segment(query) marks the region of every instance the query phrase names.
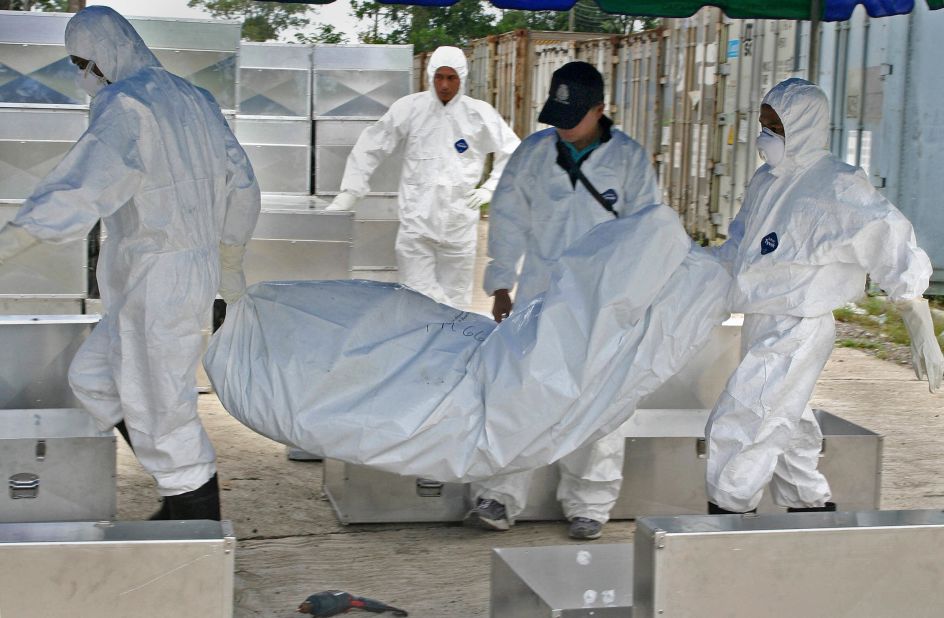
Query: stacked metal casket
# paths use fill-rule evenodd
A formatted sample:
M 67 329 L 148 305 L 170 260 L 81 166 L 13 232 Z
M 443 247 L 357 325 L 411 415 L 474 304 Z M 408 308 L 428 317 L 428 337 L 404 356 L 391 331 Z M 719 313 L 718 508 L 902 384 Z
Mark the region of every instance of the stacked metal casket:
M 0 474 L 5 486 L 0 498 L 0 569 L 5 575 L 0 585 L 4 616 L 22 617 L 57 614 L 65 602 L 76 615 L 129 616 L 148 606 L 149 616 L 232 615 L 233 535 L 228 522 L 112 522 L 116 515 L 116 439 L 112 431 L 102 432 L 75 398 L 68 384 L 67 371 L 74 355 L 99 319 L 100 303 L 89 298 L 88 243 L 84 240 L 58 245 L 41 245 L 5 264 L 0 273 L 0 349 L 4 351 L 0 373 Z M 45 174 L 54 167 L 87 127 L 88 99 L 74 83 L 75 72 L 63 45 L 64 29 L 70 15 L 0 11 L 0 220 L 9 221 Z M 211 91 L 231 119 L 235 104 L 235 76 L 240 24 L 189 20 L 132 19 L 134 25 L 168 69 Z
M 314 46 L 312 58 L 313 78 L 312 116 L 314 131 L 314 163 L 313 193 L 318 201 L 330 201 L 339 191 L 347 157 L 361 132 L 382 116 L 393 102 L 411 92 L 412 76 L 412 46 L 338 45 Z M 386 281 L 396 281 L 396 264 L 394 244 L 399 223 L 396 199 L 402 159 L 398 151 L 380 164 L 371 179 L 371 193 L 358 203 L 354 220 L 352 266 L 351 277 Z

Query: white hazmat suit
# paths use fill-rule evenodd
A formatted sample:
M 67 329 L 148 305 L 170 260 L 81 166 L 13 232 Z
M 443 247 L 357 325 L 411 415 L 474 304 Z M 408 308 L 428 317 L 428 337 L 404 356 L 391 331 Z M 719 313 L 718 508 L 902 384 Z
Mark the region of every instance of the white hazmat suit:
M 785 132 L 783 151 L 765 146 L 768 163 L 758 168 L 747 189 L 744 204 L 729 229 L 729 238 L 717 251 L 734 278 L 730 300 L 730 310 L 745 313 L 742 335 L 742 359 L 712 412 L 706 431 L 708 442 L 707 490 L 710 501 L 728 511 L 743 512 L 755 509 L 768 482 L 776 504 L 793 508 L 823 507 L 831 496 L 827 481 L 816 469 L 823 436 L 808 403 L 817 379 L 830 354 L 834 339 L 833 310 L 862 295 L 867 272 L 894 300 L 916 302 L 927 286 L 932 267 L 927 256 L 916 244 L 912 226 L 902 214 L 872 187 L 862 171 L 833 157 L 827 149 L 829 122 L 828 101 L 821 89 L 804 80 L 790 79 L 774 87 L 763 100 L 780 116 Z M 940 361 L 932 358 L 930 373 L 941 370 Z
M 484 289 L 490 295 L 499 289 L 512 289 L 517 282 L 514 305 L 522 310 L 528 301 L 546 290 L 553 267 L 566 248 L 596 225 L 615 218 L 592 195 L 582 183 L 573 184 L 567 172 L 557 162 L 559 136 L 551 127 L 526 138 L 509 162 L 491 203 L 488 249 L 490 260 L 485 273 Z M 558 461 L 561 478 L 556 495 L 567 518 L 585 517 L 605 524 L 619 494 L 622 477 L 624 438 L 616 433 L 582 446 Z M 580 169 L 599 193 L 612 198 L 612 207 L 622 218 L 663 200 L 646 150 L 621 131 L 609 128 L 612 122 L 605 118 L 600 122 L 606 126 L 600 145 L 583 161 Z M 532 473 L 528 471 L 496 477 L 472 486 L 473 498 L 496 500 L 504 505 L 509 523 L 525 509 Z M 524 259 L 519 275 L 516 267 L 523 255 Z
M 218 289 L 234 301 L 244 287 L 241 265 L 243 246 L 249 239 L 260 209 L 260 194 L 249 162 L 209 93 L 164 70 L 131 25 L 112 9 L 94 5 L 74 15 L 65 31 L 67 53 L 94 62 L 108 82 L 91 100 L 88 130 L 39 186 L 0 236 L 60 242 L 84 238 L 101 217 L 107 234 L 99 259 L 97 275 L 104 307 L 104 317 L 77 353 L 68 375 L 75 393 L 104 430 L 124 420 L 138 460 L 155 478 L 161 495 L 173 496 L 201 488 L 215 473 L 215 452 L 198 418 L 195 373 L 202 351 L 201 332 Z
M 447 67 L 454 69 L 460 78 L 460 91 L 445 105 L 434 90 L 411 94 L 396 101 L 378 122 L 363 131 L 348 158 L 341 186 L 342 193 L 335 201 L 334 208 L 348 208 L 369 191 L 369 178 L 377 166 L 401 144 L 405 144 L 399 190 L 399 209 L 400 225 L 396 243 L 396 251 L 400 282 L 442 303 L 467 309 L 471 300 L 479 205 L 486 201 L 497 185 L 508 158 L 518 145 L 519 140 L 494 108 L 487 103 L 464 95 L 462 90 L 468 71 L 464 53 L 456 47 L 439 47 L 430 58 L 426 72 L 432 85 L 436 69 Z M 489 152 L 495 155 L 491 173 L 478 192 L 474 191 L 482 177 L 485 161 Z

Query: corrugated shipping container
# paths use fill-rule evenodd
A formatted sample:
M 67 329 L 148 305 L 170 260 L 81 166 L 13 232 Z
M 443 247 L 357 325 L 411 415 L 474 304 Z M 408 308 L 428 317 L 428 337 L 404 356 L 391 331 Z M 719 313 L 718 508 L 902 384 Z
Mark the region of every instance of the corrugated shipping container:
M 537 113 L 544 101 L 552 72 L 564 63 L 580 58 L 599 67 L 607 83 L 607 112 L 619 127 L 641 143 L 652 155 L 667 204 L 677 210 L 692 237 L 705 242 L 722 241 L 743 200 L 745 187 L 760 163 L 755 146 L 762 96 L 774 85 L 789 77 L 809 77 L 810 23 L 787 20 L 730 20 L 715 8 L 707 7 L 688 19 L 665 19 L 659 29 L 619 36 L 517 31 L 473 42 L 468 52 L 470 70 L 466 92 L 494 105 L 521 138 L 539 129 Z M 910 218 L 915 226 L 919 244 L 928 251 L 936 268 L 930 292 L 944 294 L 944 212 L 937 203 L 944 190 L 944 121 L 939 102 L 944 96 L 944 74 L 934 62 L 939 55 L 935 34 L 944 32 L 944 11 L 930 11 L 924 3 L 917 3 L 911 15 L 871 19 L 860 6 L 849 21 L 822 25 L 817 81 L 829 95 L 832 107 L 831 150 L 850 164 L 862 166 L 877 187 Z

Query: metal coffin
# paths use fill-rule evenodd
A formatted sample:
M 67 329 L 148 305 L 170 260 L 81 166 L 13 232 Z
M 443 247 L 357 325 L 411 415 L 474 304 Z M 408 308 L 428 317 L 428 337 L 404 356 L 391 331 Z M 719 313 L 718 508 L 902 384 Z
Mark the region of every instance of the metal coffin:
M 116 469 L 115 438 L 112 431 L 100 432 L 90 415 L 82 409 L 27 409 L 23 410 L 0 410 L 0 447 L 4 456 L 0 459 L 0 475 L 5 485 L 0 503 L 0 522 L 82 521 L 114 518 L 116 513 Z M 5 570 L 4 582 L 11 571 Z
M 784 514 L 749 516 L 734 515 L 645 518 L 637 522 L 634 546 L 633 616 L 639 618 L 724 616 L 734 618 L 763 616 L 768 617 L 939 616 L 944 605 L 944 554 L 939 550 L 944 539 L 944 512 L 931 510 Z
M 441 483 L 435 480 L 404 476 L 330 459 L 324 459 L 323 490 L 329 499 L 339 521 L 344 524 L 365 523 L 462 521 L 467 511 L 467 485 L 455 483 Z
M 85 105 L 88 98 L 75 82 L 75 70 L 64 47 L 64 32 L 66 24 L 71 15 L 27 12 L 4 12 L 0 22 L 0 103 L 54 105 Z
M 312 61 L 313 65 L 312 112 L 314 118 L 328 117 L 341 118 L 365 118 L 376 119 L 383 115 L 393 102 L 410 93 L 412 73 L 412 46 L 366 45 L 320 45 L 313 48 Z
M 240 46 L 239 97 L 239 114 L 244 115 L 290 117 L 300 117 L 310 120 L 311 49 L 306 46 L 289 44 L 251 43 L 242 42 Z
M 0 106 L 0 200 L 22 200 L 28 198 L 39 183 L 63 157 L 87 128 L 87 115 L 83 109 L 42 109 L 8 106 Z
M 247 248 L 244 268 L 249 285 L 258 281 L 295 280 L 348 279 L 350 272 L 350 260 L 353 214 L 348 212 L 328 212 L 308 210 L 263 210 Z
M 315 138 L 315 161 L 314 186 L 316 195 L 338 193 L 348 157 L 362 131 L 375 122 L 362 120 L 316 120 L 314 124 Z M 370 180 L 370 185 L 372 193 L 397 193 L 402 163 L 402 151 L 398 148 L 394 153 L 384 159 L 374 172 Z
M 236 124 L 236 137 L 246 152 L 251 162 L 261 190 L 267 193 L 279 193 L 307 195 L 309 191 L 311 156 L 310 134 L 311 122 L 306 118 L 297 119 L 263 118 L 239 115 Z
M 623 480 L 618 500 L 611 513 L 612 519 L 634 519 L 646 516 L 706 513 L 707 504 L 705 481 L 707 458 L 704 430 L 710 410 L 656 410 L 640 409 L 619 429 L 626 437 Z M 822 410 L 815 410 L 824 435 L 823 448 L 818 468 L 829 480 L 834 500 L 842 509 L 853 510 L 879 509 L 881 484 L 882 436 Z M 555 496 L 559 477 L 556 466 L 548 466 L 535 472 L 525 511 L 518 518 L 522 520 L 546 520 L 561 519 L 563 515 Z M 766 493 L 759 507 L 759 512 L 783 512 Z
M 236 88 L 237 66 L 237 52 L 241 35 L 241 24 L 236 21 L 137 17 L 128 19 L 147 45 L 167 70 L 210 92 L 223 110 L 235 110 L 237 103 Z
M 9 259 L 0 270 L 0 298 L 17 299 L 34 298 L 38 297 L 57 300 L 82 299 L 87 295 L 88 273 L 87 243 L 84 239 L 59 244 L 43 243 L 22 254 Z M 0 226 L 14 218 L 22 202 L 0 200 Z
M 119 618 L 142 615 L 152 618 L 231 618 L 233 609 L 233 589 L 235 537 L 229 521 L 160 521 L 116 522 L 97 522 L 13 524 L 0 524 L 0 570 L 4 573 L 0 586 L 3 618 L 32 618 L 65 614 L 78 617 Z
M 490 614 L 491 618 L 627 618 L 632 617 L 633 555 L 632 544 L 574 545 L 519 548 L 497 548 L 492 551 Z
M 68 384 L 68 369 L 76 352 L 99 319 L 98 315 L 65 315 L 61 316 L 0 316 L 0 349 L 7 351 L 0 377 L 0 410 L 11 409 L 74 408 L 80 405 Z

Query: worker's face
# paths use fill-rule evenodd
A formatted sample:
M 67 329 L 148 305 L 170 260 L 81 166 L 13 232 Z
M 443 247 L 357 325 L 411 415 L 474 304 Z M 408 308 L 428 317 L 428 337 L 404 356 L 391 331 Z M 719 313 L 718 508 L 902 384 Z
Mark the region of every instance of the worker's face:
M 459 91 L 460 87 L 460 79 L 458 74 L 453 68 L 447 67 L 439 67 L 434 74 L 434 88 L 438 97 L 443 104 L 447 103 L 453 99 Z
M 782 121 L 774 109 L 770 105 L 762 104 L 759 119 L 759 121 L 762 127 L 766 128 L 782 137 L 785 137 L 785 133 Z
M 599 123 L 603 115 L 604 104 L 600 103 L 591 108 L 579 123 L 571 129 L 556 128 L 557 133 L 563 141 L 575 144 L 591 143 L 597 136 L 599 128 Z

